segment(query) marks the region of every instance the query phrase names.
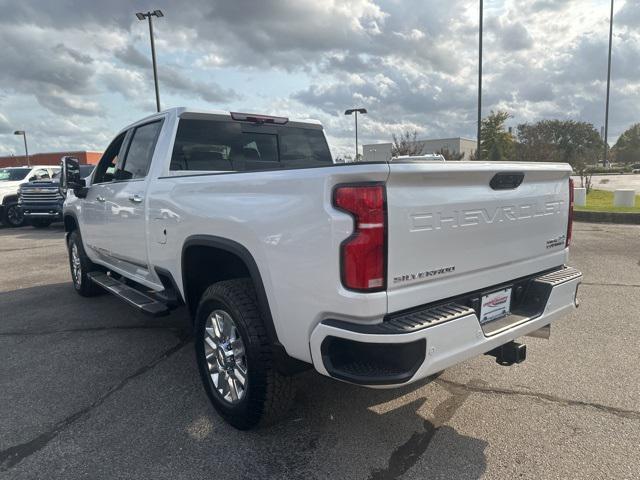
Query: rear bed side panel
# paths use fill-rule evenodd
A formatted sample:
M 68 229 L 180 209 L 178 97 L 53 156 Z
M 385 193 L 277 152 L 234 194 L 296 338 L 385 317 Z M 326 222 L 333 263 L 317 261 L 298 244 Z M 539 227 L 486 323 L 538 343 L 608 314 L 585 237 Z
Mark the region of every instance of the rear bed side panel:
M 392 164 L 387 189 L 389 228 L 388 291 L 388 310 L 392 312 L 490 286 L 564 264 L 568 258 L 564 241 L 568 218 L 568 181 L 570 166 L 563 164 L 508 164 L 461 162 L 448 162 L 435 164 Z M 495 190 L 490 187 L 490 181 L 497 172 L 524 172 L 524 181 L 515 189 Z
M 291 357 L 310 362 L 309 339 L 312 329 L 324 318 L 333 318 L 370 323 L 380 321 L 386 313 L 387 292 L 364 294 L 346 291 L 340 283 L 339 246 L 353 232 L 353 218 L 332 208 L 332 189 L 338 183 L 386 181 L 389 170 L 388 164 L 371 165 L 339 165 L 322 168 L 205 175 L 164 177 L 151 184 L 149 214 L 152 230 L 167 233 L 161 236 L 164 243 L 152 240 L 149 246 L 154 265 L 170 271 L 182 291 L 182 281 L 180 253 L 185 239 L 196 234 L 227 238 L 245 247 L 251 254 L 260 272 L 279 340 Z

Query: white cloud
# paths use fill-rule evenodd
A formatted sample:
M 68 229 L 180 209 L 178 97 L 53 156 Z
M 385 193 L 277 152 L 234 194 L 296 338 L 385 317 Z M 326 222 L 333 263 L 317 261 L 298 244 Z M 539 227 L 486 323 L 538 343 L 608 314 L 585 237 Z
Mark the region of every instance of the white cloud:
M 370 110 L 359 126 L 364 141 L 388 141 L 392 132 L 407 128 L 426 136 L 475 136 L 478 2 L 470 0 L 328 0 L 320 1 L 280 0 L 196 0 L 181 4 L 160 0 L 156 8 L 164 9 L 165 17 L 155 22 L 162 105 L 195 104 L 202 107 L 244 108 L 320 118 L 328 131 L 335 152 L 352 151 L 353 123 L 342 115 L 344 109 L 357 104 Z M 7 118 L 38 130 L 34 148 L 48 149 L 55 145 L 104 145 L 118 128 L 154 109 L 147 26 L 133 17 L 134 9 L 126 0 L 81 3 L 72 8 L 41 0 L 28 0 L 0 9 L 0 103 L 0 129 L 7 130 Z M 513 123 L 569 116 L 599 125 L 604 121 L 604 92 L 609 0 L 498 0 L 485 3 L 484 111 L 506 107 L 514 116 Z M 610 140 L 639 118 L 634 105 L 640 104 L 640 0 L 616 1 Z M 11 135 L 0 136 L 0 153 L 17 146 Z M 48 123 L 66 126 L 55 135 L 40 122 L 46 117 Z
M 210 53 L 201 57 L 196 60 L 195 65 L 202 68 L 213 68 L 222 66 L 226 63 L 223 57 L 217 54 Z
M 0 134 L 9 134 L 13 131 L 10 125 L 9 121 L 5 115 L 0 112 Z

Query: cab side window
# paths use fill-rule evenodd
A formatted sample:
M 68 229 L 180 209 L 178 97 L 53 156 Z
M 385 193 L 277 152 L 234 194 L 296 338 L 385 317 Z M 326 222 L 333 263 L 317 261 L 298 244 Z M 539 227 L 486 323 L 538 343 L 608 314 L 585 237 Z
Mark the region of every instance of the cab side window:
M 118 180 L 140 179 L 146 177 L 154 153 L 156 142 L 162 126 L 162 121 L 156 121 L 135 128 L 132 134 L 124 161 L 124 165 L 118 170 L 117 175 Z
M 114 180 L 115 169 L 119 159 L 119 154 L 125 137 L 125 133 L 122 133 L 115 138 L 104 153 L 96 168 L 96 172 L 93 179 L 93 184 L 110 182 Z

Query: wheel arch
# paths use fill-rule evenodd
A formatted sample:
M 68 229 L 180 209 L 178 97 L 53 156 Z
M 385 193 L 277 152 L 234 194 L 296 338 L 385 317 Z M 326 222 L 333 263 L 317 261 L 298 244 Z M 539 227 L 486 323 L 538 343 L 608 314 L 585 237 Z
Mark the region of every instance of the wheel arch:
M 7 206 L 13 204 L 17 204 L 19 199 L 19 198 L 18 194 L 10 194 L 5 196 L 4 196 L 2 200 L 2 204 L 3 206 Z
M 68 213 L 64 213 L 63 218 L 64 228 L 67 235 L 79 228 L 78 225 L 79 225 L 75 214 L 67 212 Z
M 268 337 L 273 345 L 280 345 L 261 274 L 253 255 L 242 244 L 226 238 L 208 235 L 194 235 L 186 239 L 182 247 L 181 262 L 181 272 L 184 295 L 184 300 L 193 318 L 194 317 L 201 289 L 207 288 L 211 281 L 219 281 L 246 275 L 252 280 L 256 294 L 257 302 L 264 320 Z M 188 270 L 195 264 L 201 264 L 200 260 L 207 261 L 222 259 L 223 271 L 217 271 L 213 274 L 201 276 Z

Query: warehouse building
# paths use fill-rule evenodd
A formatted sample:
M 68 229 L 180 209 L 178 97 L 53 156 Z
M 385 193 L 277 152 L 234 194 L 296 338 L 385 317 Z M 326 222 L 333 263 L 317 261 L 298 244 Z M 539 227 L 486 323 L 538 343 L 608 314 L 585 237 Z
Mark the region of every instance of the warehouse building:
M 19 156 L 8 156 L 0 157 L 0 167 L 9 167 L 33 165 L 59 165 L 63 156 L 72 156 L 78 158 L 80 164 L 88 164 L 93 165 L 98 163 L 102 155 L 102 152 L 88 151 L 71 151 L 69 152 L 58 152 L 40 153 L 29 155 L 29 158 L 23 155 Z
M 421 154 L 425 154 L 438 153 L 444 151 L 448 151 L 453 155 L 463 154 L 462 160 L 471 160 L 476 148 L 476 140 L 460 137 L 452 138 L 419 140 L 415 143 L 421 146 Z M 380 144 L 369 144 L 363 145 L 363 153 L 364 161 L 388 161 L 391 157 L 392 147 L 392 143 L 382 143 Z

